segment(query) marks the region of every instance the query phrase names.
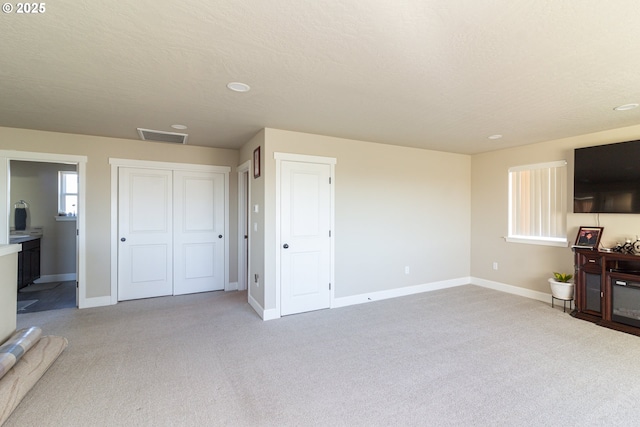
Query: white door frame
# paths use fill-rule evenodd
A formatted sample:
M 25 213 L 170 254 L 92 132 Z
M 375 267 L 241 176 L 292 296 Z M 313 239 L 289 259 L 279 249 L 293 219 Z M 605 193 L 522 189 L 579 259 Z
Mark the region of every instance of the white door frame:
M 249 160 L 237 167 L 238 180 L 237 178 L 238 192 L 238 282 L 238 290 L 247 290 L 249 281 L 250 251 L 243 250 L 244 235 L 244 231 L 240 225 L 244 223 L 248 223 L 251 200 L 251 194 L 249 182 L 249 172 L 251 168 L 251 160 Z M 248 237 L 246 243 L 248 249 L 251 239 L 251 227 L 247 226 L 246 232 Z M 247 271 L 242 271 L 244 267 Z
M 114 158 L 110 158 L 109 162 L 111 166 L 111 304 L 117 304 L 117 289 L 118 283 L 117 279 L 118 271 L 118 194 L 118 171 L 119 167 L 143 168 L 153 169 L 216 172 L 225 174 L 224 196 L 225 204 L 225 211 L 224 215 L 225 221 L 225 236 L 229 236 L 229 173 L 231 168 L 227 166 L 220 166 L 193 164 L 151 161 Z M 225 238 L 225 249 L 224 282 L 225 290 L 229 290 L 229 238 Z
M 293 154 L 289 153 L 274 152 L 274 158 L 276 162 L 275 209 L 275 272 L 276 310 L 277 316 L 281 316 L 281 276 L 280 272 L 281 262 L 280 248 L 282 244 L 281 239 L 281 229 L 280 225 L 281 215 L 281 165 L 282 161 L 288 161 L 308 163 L 325 164 L 330 165 L 330 177 L 331 181 L 330 192 L 330 227 L 331 231 L 330 242 L 330 278 L 331 282 L 330 299 L 330 308 L 334 306 L 335 292 L 335 183 L 335 166 L 337 162 L 336 158 L 317 156 Z
M 6 150 L 0 150 L 0 200 L 6 205 L 0 211 L 0 223 L 5 225 L 0 227 L 0 243 L 9 243 L 10 215 L 10 160 L 51 163 L 75 164 L 78 172 L 78 210 L 76 220 L 77 239 L 76 252 L 77 257 L 76 274 L 77 287 L 76 296 L 76 304 L 78 308 L 94 307 L 94 305 L 87 301 L 86 292 L 86 233 L 85 228 L 86 220 L 85 216 L 86 188 L 86 166 L 87 160 L 86 156 Z

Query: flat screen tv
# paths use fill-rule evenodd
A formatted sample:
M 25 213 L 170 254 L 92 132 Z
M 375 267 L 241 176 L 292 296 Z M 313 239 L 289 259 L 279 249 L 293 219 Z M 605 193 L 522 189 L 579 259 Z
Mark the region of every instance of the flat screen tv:
M 574 213 L 640 213 L 640 140 L 575 149 L 574 166 Z

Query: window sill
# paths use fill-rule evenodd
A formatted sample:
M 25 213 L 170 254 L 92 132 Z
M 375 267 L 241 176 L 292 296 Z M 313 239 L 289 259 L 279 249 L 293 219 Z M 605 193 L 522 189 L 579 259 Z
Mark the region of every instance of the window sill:
M 74 221 L 76 221 L 77 217 L 78 216 L 54 216 L 55 220 L 59 222 Z
M 569 247 L 568 243 L 566 239 L 560 239 L 540 238 L 521 236 L 523 237 L 516 237 L 513 236 L 509 237 L 505 237 L 505 241 L 511 243 L 519 243 L 528 244 L 549 246 L 558 247 Z

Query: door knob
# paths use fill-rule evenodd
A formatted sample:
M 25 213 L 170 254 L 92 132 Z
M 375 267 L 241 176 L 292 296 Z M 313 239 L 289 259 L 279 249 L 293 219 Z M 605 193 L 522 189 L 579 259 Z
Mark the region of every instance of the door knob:
M 289 245 L 285 243 L 283 246 L 284 249 L 288 249 L 289 247 Z
M 218 238 L 222 238 L 224 236 L 220 235 L 219 234 Z
M 119 240 L 121 240 L 121 242 L 125 242 L 126 240 L 127 239 L 123 237 Z

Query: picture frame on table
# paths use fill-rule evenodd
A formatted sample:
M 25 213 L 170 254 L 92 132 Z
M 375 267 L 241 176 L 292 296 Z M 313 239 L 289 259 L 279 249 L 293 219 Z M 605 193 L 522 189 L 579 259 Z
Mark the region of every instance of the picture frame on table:
M 585 248 L 597 249 L 599 245 L 604 227 L 580 226 L 576 238 L 575 242 L 574 247 Z

